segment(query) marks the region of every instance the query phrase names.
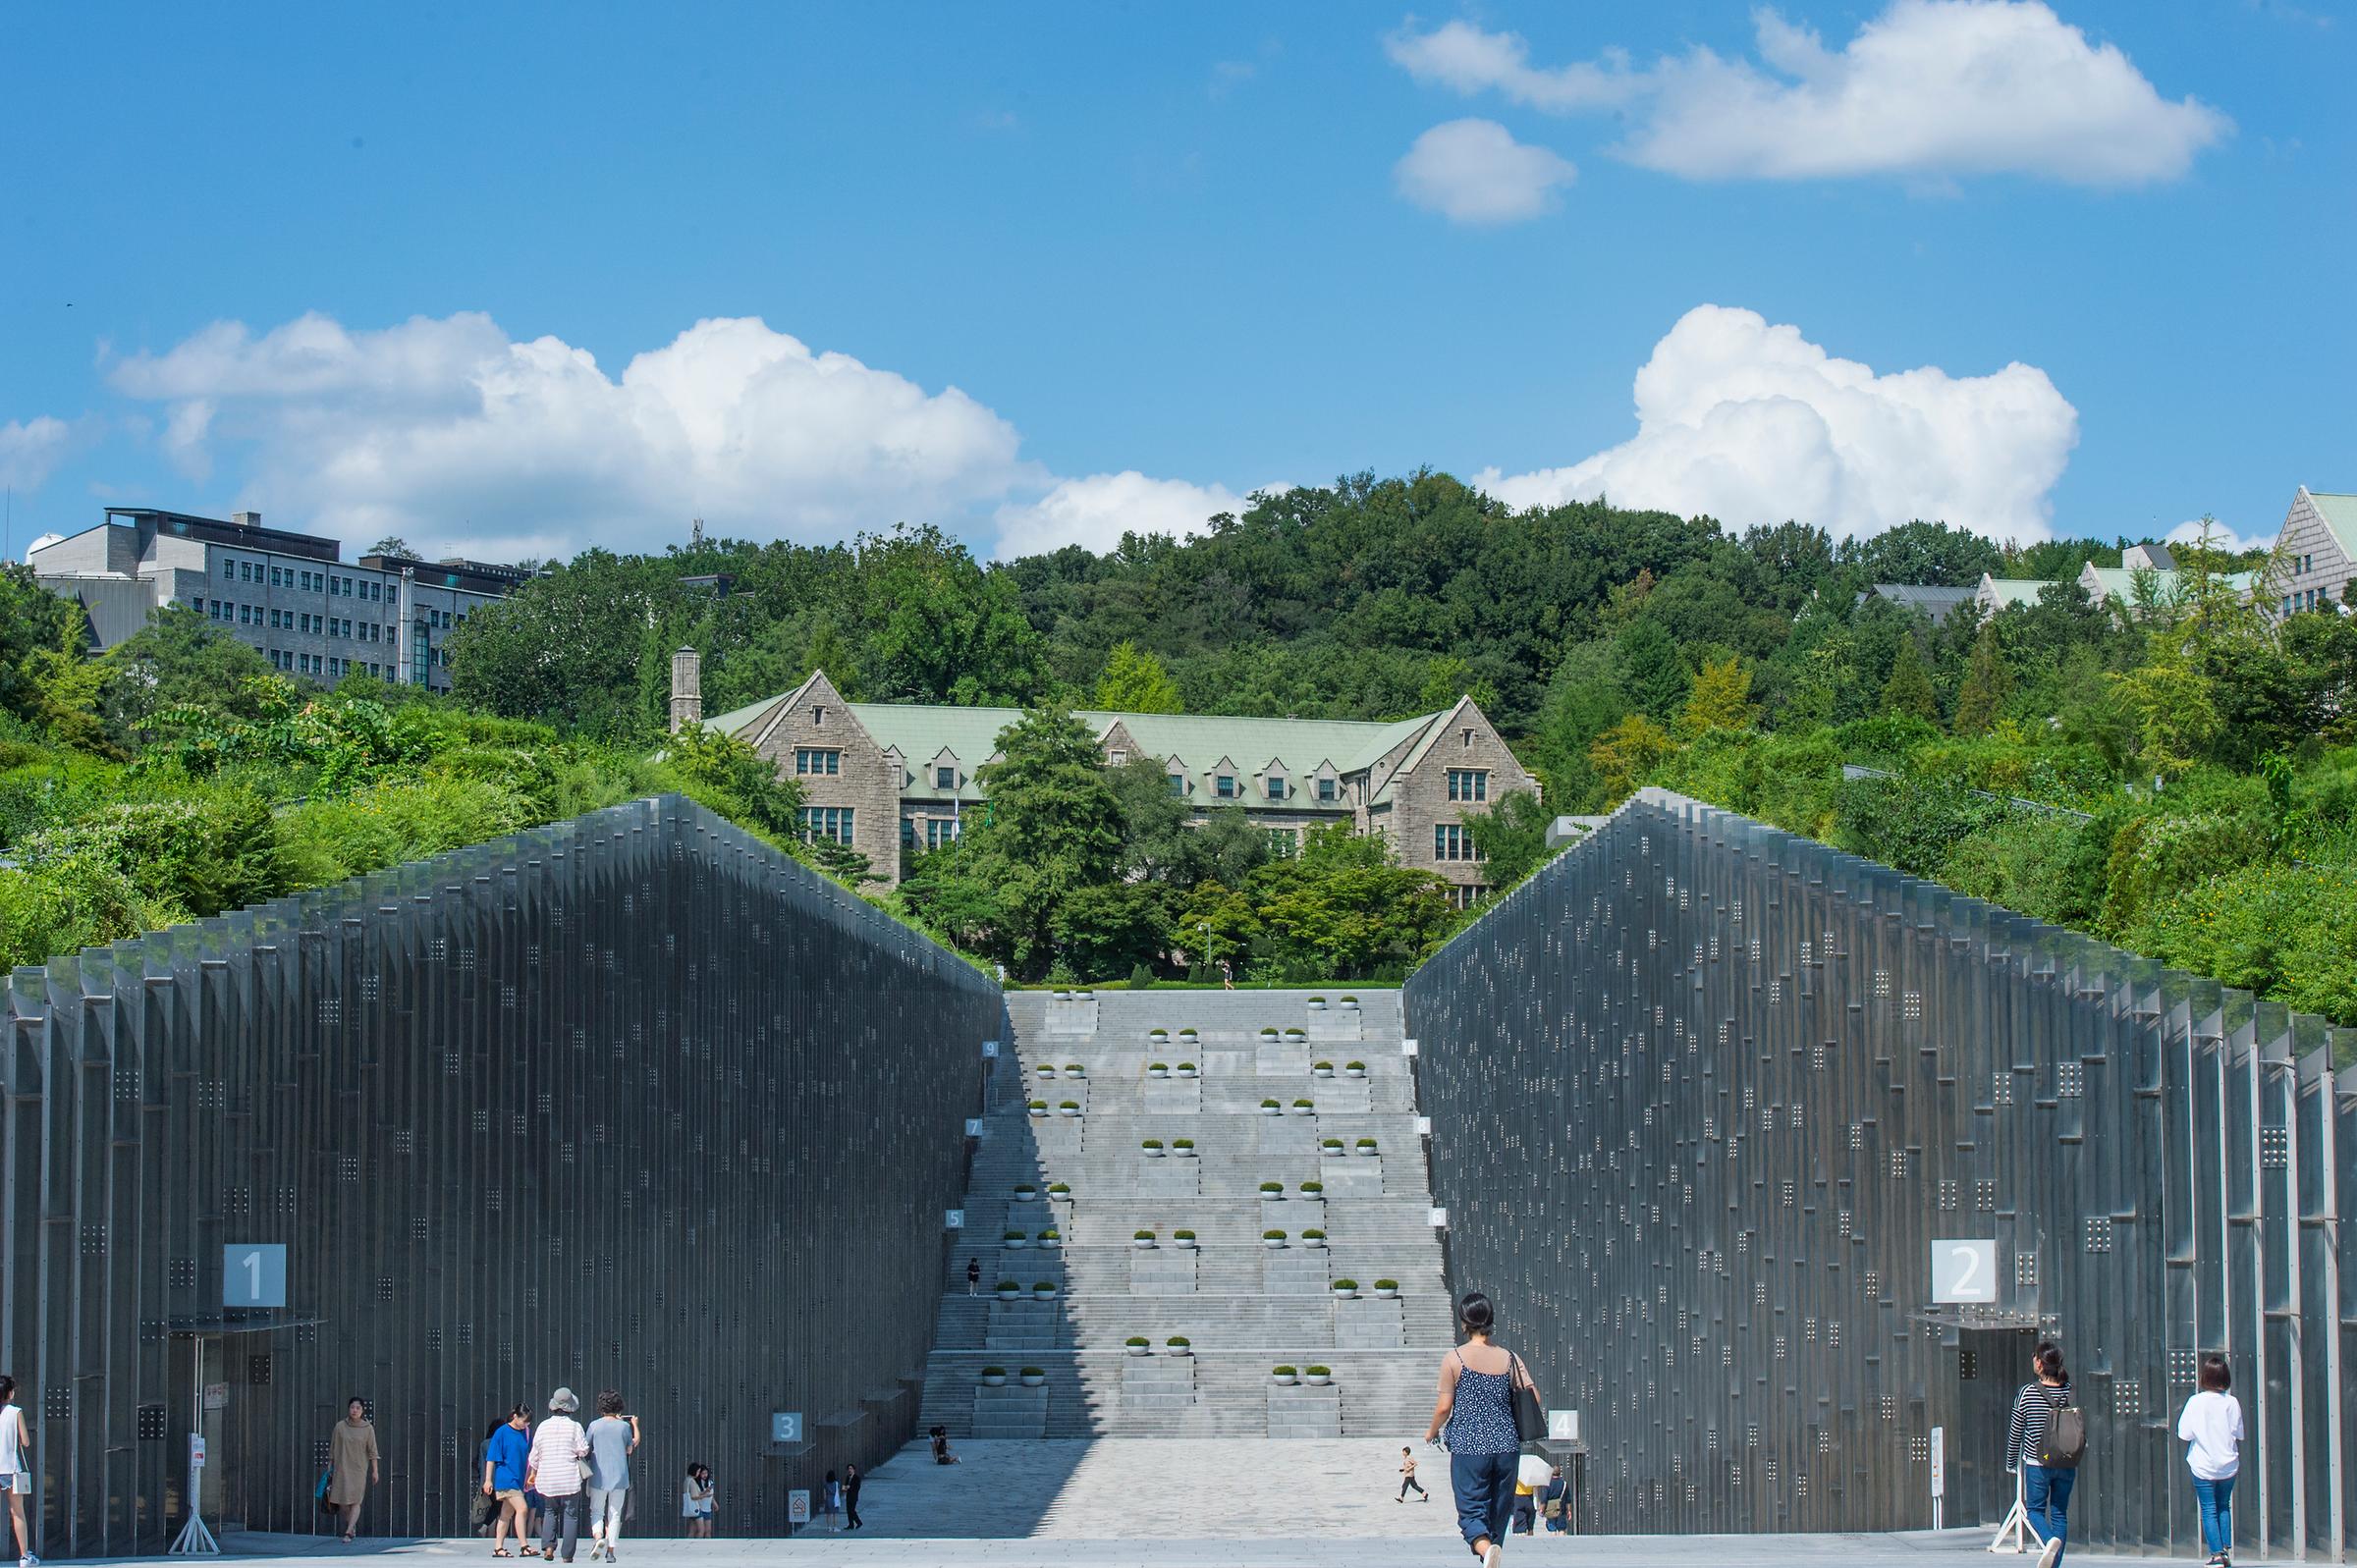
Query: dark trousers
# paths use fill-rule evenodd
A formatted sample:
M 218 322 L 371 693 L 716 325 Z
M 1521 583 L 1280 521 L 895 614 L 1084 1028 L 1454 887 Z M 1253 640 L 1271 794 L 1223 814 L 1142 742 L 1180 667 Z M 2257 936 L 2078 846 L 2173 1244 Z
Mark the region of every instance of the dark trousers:
M 1518 1450 L 1499 1453 L 1451 1455 L 1451 1478 L 1462 1538 L 1470 1544 L 1482 1539 L 1502 1542 L 1513 1505 L 1519 1455 Z
M 1401 1501 L 1411 1488 L 1421 1496 L 1427 1495 L 1424 1489 L 1413 1476 L 1403 1476 L 1398 1497 Z
M 2201 1524 L 2206 1546 L 2214 1554 L 2230 1551 L 2232 1534 L 2231 1499 L 2235 1478 L 2230 1476 L 2217 1480 L 2193 1479 L 2193 1486 L 2199 1504 Z
M 1516 1534 L 1530 1535 L 1534 1533 L 1536 1513 L 1534 1495 L 1516 1494 L 1512 1506 L 1512 1529 Z
M 541 1529 L 543 1555 L 555 1552 L 561 1530 L 562 1541 L 562 1560 L 569 1562 L 574 1560 L 582 1515 L 582 1494 L 576 1491 L 568 1495 L 545 1495 Z
M 2025 1463 L 2022 1468 L 2024 1483 L 2024 1509 L 2029 1523 L 2042 1540 L 2066 1541 L 2066 1510 L 2075 1484 L 2076 1470 L 2071 1468 L 2054 1468 Z M 2058 1565 L 2063 1557 L 2059 1551 L 2055 1562 Z
M 858 1487 L 847 1487 L 845 1494 L 845 1503 L 848 1527 L 851 1529 L 861 1528 L 863 1522 L 858 1511 Z

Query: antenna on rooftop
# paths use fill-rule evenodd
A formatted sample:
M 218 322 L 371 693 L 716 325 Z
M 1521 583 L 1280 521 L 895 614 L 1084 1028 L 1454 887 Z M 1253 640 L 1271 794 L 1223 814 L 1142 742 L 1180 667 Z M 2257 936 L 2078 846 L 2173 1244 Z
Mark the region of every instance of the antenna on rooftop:
M 691 519 L 691 546 L 700 547 L 704 540 L 704 526 L 703 519 L 699 516 Z

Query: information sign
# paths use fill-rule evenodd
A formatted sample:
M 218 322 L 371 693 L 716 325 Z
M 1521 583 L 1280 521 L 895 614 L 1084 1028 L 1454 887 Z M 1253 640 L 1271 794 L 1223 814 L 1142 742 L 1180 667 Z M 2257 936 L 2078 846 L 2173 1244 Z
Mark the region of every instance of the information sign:
M 1931 1244 L 1931 1271 L 1934 1303 L 1995 1303 L 1998 1299 L 1997 1244 L 1994 1239 L 1934 1239 Z
M 800 1412 L 775 1412 L 772 1419 L 772 1442 L 779 1444 L 790 1444 L 802 1442 L 803 1418 Z
M 205 1411 L 218 1411 L 226 1408 L 229 1398 L 229 1385 L 225 1382 L 206 1383 L 203 1391 L 202 1406 Z
M 277 1308 L 286 1306 L 287 1274 L 287 1247 L 282 1244 L 235 1244 L 224 1247 L 223 1306 L 230 1308 Z
M 789 1491 L 789 1520 L 791 1524 L 803 1525 L 809 1522 L 811 1515 L 811 1492 L 805 1488 L 797 1488 Z
M 1547 1411 L 1548 1436 L 1550 1440 L 1575 1442 L 1579 1440 L 1579 1412 L 1575 1409 L 1559 1409 Z

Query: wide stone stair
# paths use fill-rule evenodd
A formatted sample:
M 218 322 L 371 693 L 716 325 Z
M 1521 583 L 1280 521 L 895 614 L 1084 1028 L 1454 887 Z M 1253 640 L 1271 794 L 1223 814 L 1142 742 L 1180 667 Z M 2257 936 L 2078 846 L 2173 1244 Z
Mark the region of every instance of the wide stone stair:
M 1010 993 L 1013 1040 L 1002 1044 L 929 1361 L 920 1425 L 973 1437 L 1398 1435 L 1419 1429 L 1429 1413 L 1434 1363 L 1451 1340 L 1451 1319 L 1396 991 L 1339 987 L 1317 992 Z M 981 1264 L 979 1293 L 968 1295 L 967 1260 Z M 1272 1375 L 1279 1364 L 1301 1369 L 1289 1384 Z M 1309 1382 L 1309 1367 L 1329 1368 L 1328 1381 Z

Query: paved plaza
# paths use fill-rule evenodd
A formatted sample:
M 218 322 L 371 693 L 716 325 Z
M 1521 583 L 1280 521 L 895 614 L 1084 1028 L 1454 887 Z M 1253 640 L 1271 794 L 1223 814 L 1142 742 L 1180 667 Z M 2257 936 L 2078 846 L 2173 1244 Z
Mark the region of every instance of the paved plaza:
M 624 1540 L 620 1561 L 643 1568 L 726 1568 L 752 1563 L 790 1564 L 796 1568 L 1453 1568 L 1466 1561 L 1446 1490 L 1446 1455 L 1420 1463 L 1432 1503 L 1394 1503 L 1397 1441 L 1221 1439 L 971 1440 L 959 1444 L 961 1464 L 938 1467 L 919 1443 L 873 1471 L 861 1497 L 866 1526 L 854 1536 L 818 1524 L 790 1540 Z M 1509 1563 L 1610 1564 L 1614 1568 L 1795 1568 L 1820 1562 L 1869 1568 L 1986 1562 L 1987 1532 L 1977 1530 L 1849 1535 L 1517 1538 L 1508 1544 Z M 226 1541 L 230 1554 L 255 1561 L 396 1557 L 419 1568 L 489 1556 L 482 1540 L 366 1540 L 347 1548 L 329 1538 L 243 1535 Z M 2098 1560 L 2103 1553 L 2073 1551 L 2072 1561 Z

